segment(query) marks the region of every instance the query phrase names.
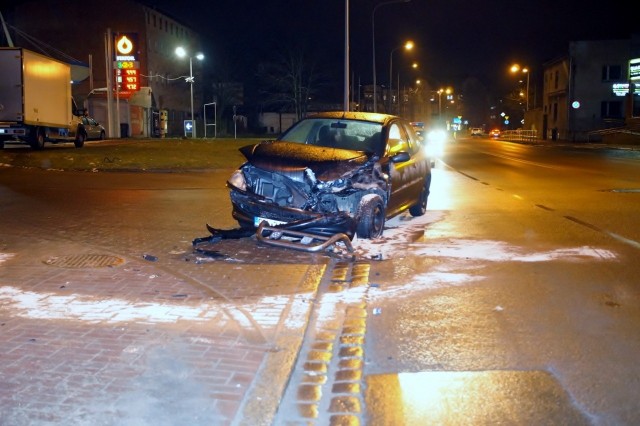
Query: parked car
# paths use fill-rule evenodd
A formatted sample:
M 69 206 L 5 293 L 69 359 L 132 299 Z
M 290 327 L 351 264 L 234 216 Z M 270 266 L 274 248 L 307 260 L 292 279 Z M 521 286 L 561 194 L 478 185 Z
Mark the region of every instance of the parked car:
M 87 140 L 101 140 L 105 139 L 105 128 L 99 123 L 94 119 L 88 116 L 82 116 L 82 122 L 84 126 L 85 131 Z
M 325 236 L 343 233 L 350 238 L 376 238 L 382 235 L 386 219 L 407 211 L 415 217 L 425 214 L 431 183 L 431 170 L 429 160 L 408 121 L 396 116 L 372 113 L 350 112 L 324 112 L 311 115 L 295 123 L 277 139 L 246 146 L 240 149 L 247 161 L 228 179 L 233 216 L 244 230 L 257 229 L 262 222 L 275 227 Z

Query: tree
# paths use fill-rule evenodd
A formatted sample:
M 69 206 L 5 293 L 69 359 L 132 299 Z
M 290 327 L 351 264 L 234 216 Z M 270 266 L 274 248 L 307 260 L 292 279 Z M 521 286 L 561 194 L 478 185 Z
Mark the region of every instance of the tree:
M 227 133 L 227 129 L 232 126 L 232 122 L 234 113 L 234 107 L 244 104 L 244 92 L 242 84 L 234 81 L 234 77 L 236 73 L 233 67 L 227 62 L 221 62 L 216 68 L 216 72 L 209 76 L 211 83 L 211 95 L 216 104 L 216 121 L 219 133 Z
M 308 60 L 302 49 L 291 49 L 278 57 L 277 62 L 264 62 L 259 65 L 257 75 L 261 83 L 260 94 L 264 107 L 273 108 L 280 112 L 289 111 L 294 111 L 298 120 L 304 117 L 308 110 L 311 97 L 322 84 L 320 74 L 316 72 L 316 63 L 312 60 Z

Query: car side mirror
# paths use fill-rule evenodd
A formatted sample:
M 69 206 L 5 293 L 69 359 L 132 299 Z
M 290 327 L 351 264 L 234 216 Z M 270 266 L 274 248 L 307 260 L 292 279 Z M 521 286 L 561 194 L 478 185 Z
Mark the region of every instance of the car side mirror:
M 410 157 L 409 153 L 405 152 L 406 151 L 402 151 L 390 157 L 391 162 L 396 163 L 409 161 L 411 157 Z

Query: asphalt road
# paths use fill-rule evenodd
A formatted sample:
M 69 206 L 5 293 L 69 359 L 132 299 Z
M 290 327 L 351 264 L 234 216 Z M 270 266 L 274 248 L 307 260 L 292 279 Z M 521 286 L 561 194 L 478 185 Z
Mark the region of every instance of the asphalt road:
M 427 214 L 423 218 L 397 217 L 388 223 L 384 238 L 376 243 L 355 240 L 356 262 L 261 245 L 251 238 L 212 245 L 213 256 L 194 254 L 191 239 L 206 235 L 205 222 L 221 228 L 234 227 L 224 181 L 235 164 L 198 172 L 65 172 L 55 169 L 0 167 L 0 351 L 2 355 L 0 407 L 4 424 L 283 424 L 316 422 L 320 424 L 380 424 L 487 423 L 634 424 L 640 416 L 636 403 L 639 303 L 637 254 L 638 160 L 633 153 L 523 145 L 471 139 L 452 144 L 434 170 L 434 184 Z M 75 150 L 58 149 L 56 155 L 67 155 Z

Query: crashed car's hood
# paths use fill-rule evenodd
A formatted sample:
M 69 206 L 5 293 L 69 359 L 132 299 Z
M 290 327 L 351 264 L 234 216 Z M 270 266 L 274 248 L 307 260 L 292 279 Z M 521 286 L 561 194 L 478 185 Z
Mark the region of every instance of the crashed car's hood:
M 240 151 L 252 165 L 267 170 L 277 172 L 288 172 L 310 168 L 318 179 L 326 181 L 337 179 L 345 174 L 361 167 L 370 159 L 370 155 L 361 151 L 348 150 L 280 141 L 265 141 L 258 144 L 241 147 Z

